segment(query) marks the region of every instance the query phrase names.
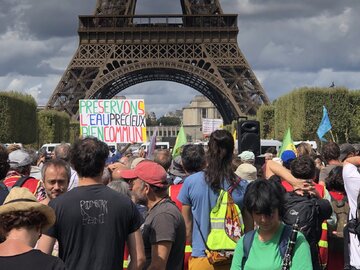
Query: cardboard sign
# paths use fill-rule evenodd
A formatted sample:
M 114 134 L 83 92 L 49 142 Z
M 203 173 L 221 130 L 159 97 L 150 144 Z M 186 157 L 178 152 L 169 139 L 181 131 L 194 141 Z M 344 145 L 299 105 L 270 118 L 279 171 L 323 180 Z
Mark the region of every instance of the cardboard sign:
M 203 118 L 202 121 L 202 131 L 203 135 L 209 135 L 214 131 L 220 129 L 222 129 L 223 124 L 223 120 L 221 119 L 213 119 Z
M 144 100 L 140 99 L 121 99 L 97 100 L 91 99 L 93 100 L 79 100 L 80 133 L 84 137 L 89 136 L 93 136 L 107 143 L 121 143 L 142 142 L 146 142 L 146 126 L 145 107 Z

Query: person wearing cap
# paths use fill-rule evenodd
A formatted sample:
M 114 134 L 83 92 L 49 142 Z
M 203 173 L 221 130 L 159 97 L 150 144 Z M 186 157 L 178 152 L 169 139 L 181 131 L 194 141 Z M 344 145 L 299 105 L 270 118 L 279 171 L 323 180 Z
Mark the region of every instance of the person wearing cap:
M 29 270 L 35 269 L 52 270 L 65 270 L 66 268 L 63 262 L 58 258 L 45 254 L 38 250 L 33 249 L 42 232 L 46 230 L 55 223 L 55 214 L 52 208 L 38 202 L 33 194 L 27 188 L 14 187 L 10 192 L 2 206 L 0 206 L 0 235 L 4 238 L 4 242 L 0 244 L 0 269 Z
M 242 163 L 245 163 L 254 164 L 255 160 L 255 156 L 253 152 L 249 151 L 243 151 L 242 153 L 237 156 L 241 159 Z
M 38 248 L 47 254 L 51 254 L 56 238 L 59 243 L 59 256 L 69 269 L 84 270 L 97 270 L 122 269 L 123 264 L 124 246 L 126 241 L 131 258 L 129 269 L 141 269 L 145 259 L 140 229 L 140 216 L 135 206 L 128 197 L 109 188 L 102 183 L 102 176 L 108 154 L 108 145 L 93 137 L 86 137 L 75 142 L 72 146 L 70 153 L 70 161 L 79 176 L 79 186 L 50 201 L 49 206 L 54 209 L 57 219 L 54 225 L 47 231 L 43 235 L 39 241 Z
M 4 183 L 8 188 L 12 188 L 20 178 L 25 177 L 26 179 L 22 186 L 27 188 L 34 194 L 38 201 L 47 204 L 49 201 L 46 194 L 46 191 L 41 181 L 29 176 L 31 171 L 31 165 L 33 161 L 29 153 L 24 150 L 20 149 L 14 151 L 9 154 L 9 161 L 10 169 L 7 174 L 5 180 L 4 178 Z
M 167 176 L 165 169 L 160 165 L 152 161 L 142 161 L 133 170 L 124 170 L 120 172 L 121 177 L 128 179 L 132 193 L 137 203 L 142 203 L 148 207 L 148 213 L 144 222 L 142 232 L 145 249 L 146 260 L 145 269 L 152 270 L 162 269 L 175 270 L 183 270 L 183 265 L 185 242 L 185 225 L 183 217 L 173 201 L 169 197 L 167 192 L 168 186 L 166 178 Z
M 296 158 L 296 155 L 294 151 L 290 150 L 285 150 L 281 155 L 280 157 L 282 161 L 282 164 L 285 168 L 290 169 L 291 162 Z
M 248 182 L 249 182 L 253 181 L 257 179 L 257 171 L 256 167 L 250 164 L 244 163 L 239 165 L 235 172 L 236 175 L 245 180 Z
M 342 162 L 344 162 L 344 160 L 350 157 L 356 156 L 357 152 L 357 151 L 354 146 L 348 143 L 345 143 L 340 145 L 340 153 L 339 160 Z
M 325 180 L 328 176 L 331 170 L 337 166 L 341 166 L 342 164 L 340 160 L 340 147 L 334 142 L 329 142 L 325 144 L 324 144 L 322 148 L 321 153 L 324 159 L 326 166 L 322 168 L 321 168 L 319 176 L 319 184 L 326 186 L 325 185 Z

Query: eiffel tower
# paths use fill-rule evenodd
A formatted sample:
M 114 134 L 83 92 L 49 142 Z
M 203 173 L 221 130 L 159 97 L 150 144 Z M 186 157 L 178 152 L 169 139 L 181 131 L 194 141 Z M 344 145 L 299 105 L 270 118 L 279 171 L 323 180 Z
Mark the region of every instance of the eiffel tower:
M 267 96 L 237 44 L 238 26 L 237 14 L 224 14 L 218 0 L 181 0 L 183 15 L 135 15 L 136 0 L 97 0 L 94 16 L 79 16 L 79 45 L 76 52 L 47 104 L 47 108 L 65 111 L 76 119 L 78 115 L 78 99 L 110 99 L 126 88 L 142 82 L 158 80 L 175 82 L 189 86 L 206 96 L 215 106 L 223 117 L 224 123 L 228 124 L 242 116 L 255 114 L 260 104 L 268 104 L 269 100 Z

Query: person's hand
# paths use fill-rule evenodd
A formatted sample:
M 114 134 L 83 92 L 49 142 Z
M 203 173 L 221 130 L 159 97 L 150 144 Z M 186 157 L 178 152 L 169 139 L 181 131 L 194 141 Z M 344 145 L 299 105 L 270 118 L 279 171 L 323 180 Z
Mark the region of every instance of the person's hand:
M 297 181 L 293 184 L 294 192 L 302 196 L 303 196 L 307 194 L 314 195 L 318 197 L 319 197 L 319 195 L 317 191 L 314 187 L 314 183 L 313 181 L 309 181 L 297 179 Z
M 146 154 L 147 153 L 143 150 L 145 149 L 140 149 L 139 153 L 139 157 L 145 158 Z

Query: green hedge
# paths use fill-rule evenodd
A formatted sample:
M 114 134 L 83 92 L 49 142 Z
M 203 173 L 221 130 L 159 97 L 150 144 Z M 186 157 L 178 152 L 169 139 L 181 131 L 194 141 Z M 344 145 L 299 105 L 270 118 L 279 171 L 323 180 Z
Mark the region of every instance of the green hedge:
M 70 122 L 69 137 L 69 143 L 73 144 L 75 141 L 75 140 L 79 138 L 80 134 L 80 123 L 78 122 Z
M 275 106 L 273 105 L 263 105 L 258 109 L 257 114 L 257 119 L 260 123 L 260 130 L 261 138 L 266 139 L 274 139 L 275 137 Z
M 296 90 L 279 98 L 273 105 L 264 105 L 260 107 L 257 113 L 257 119 L 260 123 L 261 131 L 261 137 L 265 139 L 274 138 L 279 140 L 283 139 L 284 133 L 289 126 L 291 129 L 293 140 L 319 140 L 316 133 L 322 118 L 322 108 L 323 104 L 327 108 L 332 127 L 332 134 L 336 142 L 340 143 L 349 142 L 353 143 L 360 141 L 360 118 L 358 114 L 360 110 L 360 90 L 352 91 L 342 87 L 336 88 L 309 88 L 305 87 Z M 324 136 L 328 139 L 332 139 L 331 133 L 328 133 Z
M 349 94 L 349 101 L 350 105 L 349 108 L 351 120 L 349 124 L 350 125 L 349 140 L 351 142 L 360 142 L 360 118 L 359 114 L 360 110 L 360 90 L 355 90 L 357 91 L 350 91 Z
M 59 112 L 55 110 L 43 110 L 38 113 L 39 131 L 39 144 L 41 145 L 45 143 L 50 143 L 67 142 L 69 141 L 70 119 L 69 115 L 64 112 Z
M 360 95 L 359 91 L 350 91 L 345 88 L 309 88 L 305 87 L 296 90 L 279 98 L 276 102 L 274 116 L 275 138 L 281 141 L 287 128 L 290 126 L 293 140 L 319 140 L 316 133 L 322 118 L 322 109 L 324 105 L 327 109 L 332 127 L 332 133 L 335 139 L 338 143 L 342 143 L 346 141 L 350 141 L 355 138 L 359 137 L 360 132 L 359 125 L 360 120 L 355 113 L 360 106 Z M 261 108 L 258 113 L 260 122 L 262 122 L 262 126 L 266 126 L 266 121 L 272 121 L 266 120 L 264 115 L 267 108 Z M 325 137 L 330 139 L 331 135 L 328 133 Z M 271 119 L 271 115 L 267 116 Z
M 36 142 L 37 138 L 37 120 L 36 111 L 37 105 L 35 99 L 30 95 L 24 94 L 17 92 L 1 92 L 0 95 L 0 142 L 20 142 L 24 144 L 31 144 Z

